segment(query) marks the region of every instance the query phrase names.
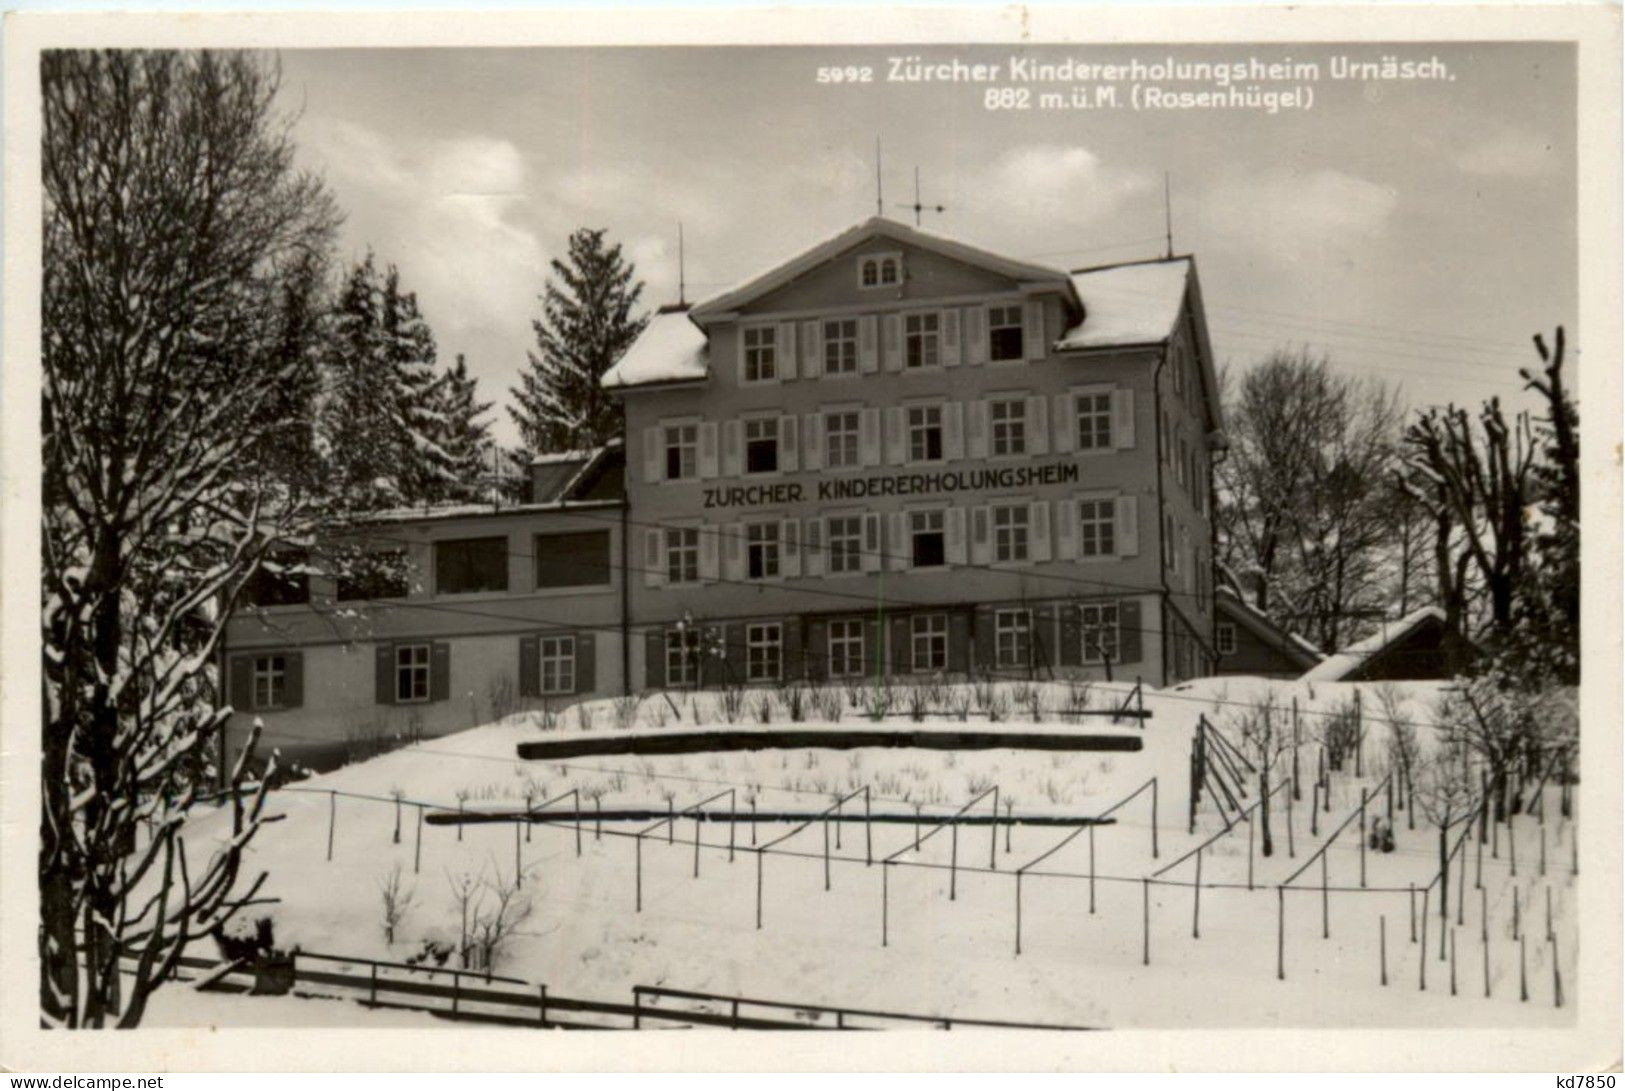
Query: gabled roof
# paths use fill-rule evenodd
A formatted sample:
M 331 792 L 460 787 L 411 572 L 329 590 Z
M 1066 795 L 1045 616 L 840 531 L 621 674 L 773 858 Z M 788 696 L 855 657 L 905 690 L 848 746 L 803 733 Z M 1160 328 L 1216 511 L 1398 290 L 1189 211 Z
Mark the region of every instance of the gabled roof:
M 608 463 L 619 454 L 622 444 L 618 438 L 598 447 L 539 455 L 531 461 L 530 503 L 547 503 L 587 499 L 587 486 L 602 473 Z
M 1430 623 L 1445 624 L 1446 616 L 1444 610 L 1435 606 L 1426 606 L 1414 611 L 1393 622 L 1383 622 L 1377 632 L 1326 658 L 1301 676 L 1302 681 L 1341 681 L 1365 665 L 1368 661 L 1395 646 L 1403 643 L 1422 627 Z
M 1300 636 L 1285 629 L 1250 605 L 1231 587 L 1222 583 L 1215 587 L 1215 604 L 1218 612 L 1227 619 L 1241 625 L 1258 638 L 1276 649 L 1302 669 L 1312 668 L 1322 660 L 1322 653 L 1311 643 Z
M 780 264 L 694 306 L 691 312 L 696 322 L 703 323 L 713 316 L 733 311 L 768 293 L 778 289 L 854 247 L 873 238 L 884 238 L 928 251 L 1023 282 L 1055 281 L 1070 294 L 1070 286 L 1066 272 L 1057 269 L 1009 258 L 939 235 L 881 217 L 872 217 Z

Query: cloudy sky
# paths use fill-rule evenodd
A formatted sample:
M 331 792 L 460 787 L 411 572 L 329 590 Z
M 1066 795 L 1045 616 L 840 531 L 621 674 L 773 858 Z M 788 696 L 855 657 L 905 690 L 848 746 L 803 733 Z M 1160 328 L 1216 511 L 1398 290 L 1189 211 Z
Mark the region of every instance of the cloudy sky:
M 1572 51 L 1560 44 L 1435 46 L 1030 47 L 1039 60 L 1318 60 L 1324 70 L 1310 111 L 1000 111 L 983 109 L 983 86 L 884 82 L 888 55 L 1008 63 L 1011 47 L 346 50 L 283 52 L 284 93 L 305 162 L 322 173 L 348 216 L 340 241 L 346 259 L 372 249 L 417 291 L 445 358 L 465 352 L 486 398 L 502 404 L 523 365 L 549 264 L 576 226 L 605 227 L 635 262 L 650 306 L 677 298 L 677 223 L 685 225 L 689 298 L 704 298 L 875 212 L 875 138 L 882 140 L 886 214 L 908 220 L 916 166 L 927 202 L 947 206 L 924 225 L 1000 252 L 1069 269 L 1157 255 L 1163 246 L 1163 173 L 1170 175 L 1175 249 L 1197 255 L 1217 357 L 1240 369 L 1276 345 L 1314 345 L 1349 370 L 1400 384 L 1411 404 L 1517 394 L 1516 368 L 1531 361 L 1530 334 L 1576 321 L 1575 90 Z M 1369 83 L 1326 79 L 1332 55 L 1371 59 L 1390 54 L 1446 61 L 1451 81 Z M 819 65 L 871 65 L 877 81 L 865 86 L 816 84 Z M 499 413 L 498 438 L 514 438 L 505 413 Z

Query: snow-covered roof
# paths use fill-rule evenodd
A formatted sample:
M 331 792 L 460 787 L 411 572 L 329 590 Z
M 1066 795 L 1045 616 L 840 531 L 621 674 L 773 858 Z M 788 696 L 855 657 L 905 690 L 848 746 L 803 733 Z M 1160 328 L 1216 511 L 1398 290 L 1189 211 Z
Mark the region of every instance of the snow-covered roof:
M 695 305 L 692 312 L 700 320 L 733 310 L 781 286 L 872 237 L 880 236 L 995 272 L 1018 281 L 1057 281 L 1065 288 L 1068 275 L 1060 270 L 1003 256 L 954 239 L 882 217 L 871 217 L 840 233 Z
M 617 506 L 622 502 L 612 499 L 602 500 L 563 500 L 541 503 L 506 504 L 499 507 L 489 503 L 470 503 L 420 506 L 391 509 L 370 513 L 357 521 L 362 527 L 369 524 L 426 521 L 484 516 L 506 516 Z
M 1420 626 L 1429 620 L 1446 621 L 1445 611 L 1435 606 L 1426 606 L 1414 611 L 1395 621 L 1381 623 L 1377 632 L 1326 658 L 1301 676 L 1302 681 L 1341 681 L 1373 656 L 1408 637 Z
M 1319 649 L 1303 637 L 1284 628 L 1258 610 L 1233 587 L 1221 581 L 1215 588 L 1215 602 L 1234 620 L 1239 620 L 1260 638 L 1275 644 L 1290 657 L 1293 652 L 1299 653 L 1311 664 L 1318 663 L 1323 657 Z
M 645 385 L 700 380 L 708 376 L 708 347 L 706 334 L 691 320 L 686 312 L 673 311 L 655 314 L 626 353 L 602 375 L 601 384 L 604 389 L 619 389 Z
M 1172 335 L 1184 301 L 1191 270 L 1190 258 L 1181 257 L 1080 271 L 1071 275 L 1071 281 L 1085 309 L 1085 319 L 1066 332 L 1056 347 L 1062 350 L 1071 350 L 1158 343 Z

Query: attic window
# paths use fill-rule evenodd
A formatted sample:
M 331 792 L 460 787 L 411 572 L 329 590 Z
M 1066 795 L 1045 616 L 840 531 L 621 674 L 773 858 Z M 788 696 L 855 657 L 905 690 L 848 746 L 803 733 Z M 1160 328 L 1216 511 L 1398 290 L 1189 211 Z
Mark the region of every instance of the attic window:
M 902 254 L 871 254 L 858 259 L 858 282 L 860 288 L 870 288 L 896 286 L 901 283 Z

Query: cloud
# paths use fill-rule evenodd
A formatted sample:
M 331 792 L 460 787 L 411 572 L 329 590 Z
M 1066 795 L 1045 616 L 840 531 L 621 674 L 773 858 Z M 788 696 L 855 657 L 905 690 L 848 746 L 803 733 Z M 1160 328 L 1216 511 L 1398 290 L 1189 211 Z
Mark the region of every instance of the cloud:
M 1529 130 L 1517 128 L 1506 128 L 1458 154 L 1455 161 L 1458 168 L 1470 174 L 1522 178 L 1536 177 L 1556 170 L 1559 165 L 1553 142 Z
M 1113 165 L 1088 148 L 1079 145 L 1035 144 L 1010 147 L 988 163 L 967 189 L 971 193 L 997 196 L 998 219 L 989 221 L 987 237 L 1000 239 L 1003 252 L 1053 246 L 1058 238 L 1086 246 L 1108 222 L 1116 222 L 1127 208 L 1156 199 L 1156 219 L 1160 227 L 1160 189 L 1158 180 L 1147 173 Z
M 1309 172 L 1276 166 L 1259 172 L 1239 172 L 1220 179 L 1198 198 L 1198 216 L 1205 231 L 1224 238 L 1226 245 L 1243 245 L 1281 259 L 1294 260 L 1307 255 L 1346 250 L 1385 238 L 1398 202 L 1398 193 L 1391 187 L 1327 167 Z

